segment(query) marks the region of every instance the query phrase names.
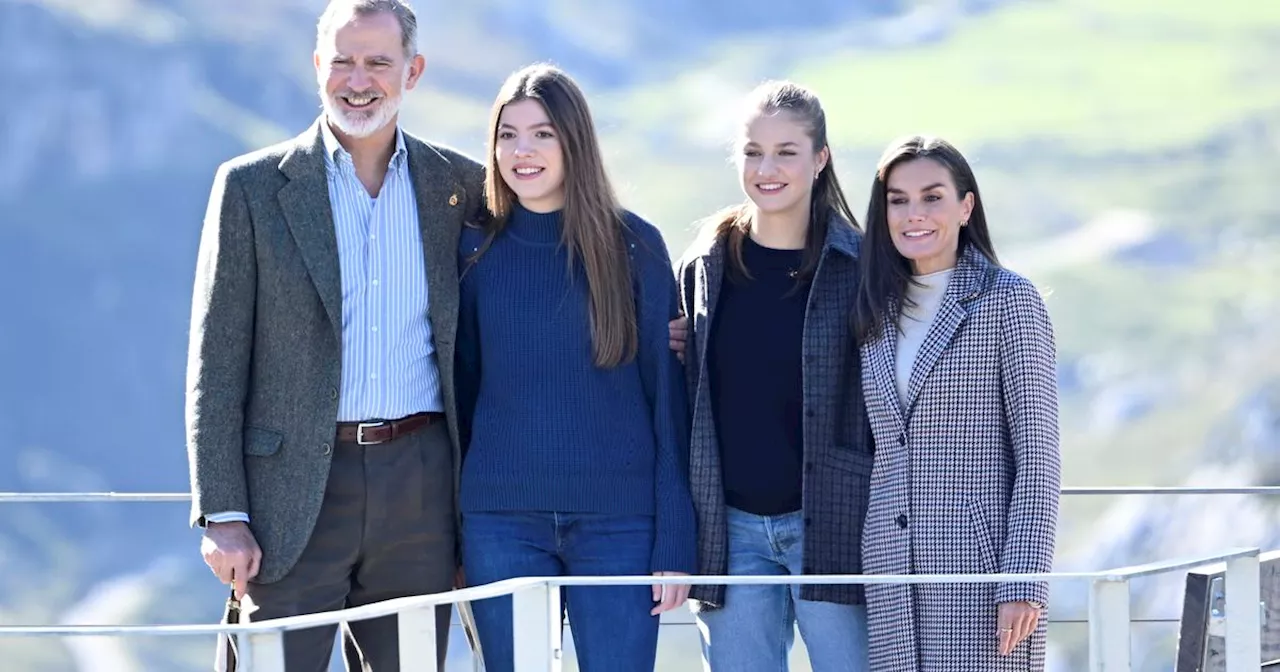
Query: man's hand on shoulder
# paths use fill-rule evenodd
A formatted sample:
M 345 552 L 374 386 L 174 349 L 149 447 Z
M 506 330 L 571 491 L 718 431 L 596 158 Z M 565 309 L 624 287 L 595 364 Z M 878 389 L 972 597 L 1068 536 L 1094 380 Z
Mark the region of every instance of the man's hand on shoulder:
M 238 599 L 243 598 L 248 581 L 257 575 L 261 563 L 262 553 L 247 523 L 235 521 L 234 522 L 208 523 L 201 544 L 201 549 L 205 562 L 223 584 L 230 584 L 233 570 L 235 579 L 235 591 Z

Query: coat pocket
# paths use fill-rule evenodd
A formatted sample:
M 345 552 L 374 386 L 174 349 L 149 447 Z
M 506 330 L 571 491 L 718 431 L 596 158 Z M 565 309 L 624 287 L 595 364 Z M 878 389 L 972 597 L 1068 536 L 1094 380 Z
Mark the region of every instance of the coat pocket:
M 997 573 L 999 568 L 998 557 L 995 550 L 995 544 L 991 535 L 983 513 L 983 507 L 978 501 L 970 500 L 966 506 L 967 511 L 970 521 L 973 536 L 979 552 L 981 571 L 985 573 Z
M 267 457 L 278 453 L 282 442 L 282 433 L 275 431 L 251 426 L 245 428 L 243 440 L 243 452 L 246 456 Z
M 863 477 L 870 477 L 874 463 L 874 455 L 856 451 L 846 446 L 836 446 L 826 452 L 825 465 Z

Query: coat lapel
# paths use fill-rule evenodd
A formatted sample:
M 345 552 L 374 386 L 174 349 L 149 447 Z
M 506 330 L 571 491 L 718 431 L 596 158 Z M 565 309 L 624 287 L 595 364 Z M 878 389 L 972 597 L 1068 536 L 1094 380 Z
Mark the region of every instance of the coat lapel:
M 446 160 L 426 144 L 406 134 L 405 140 L 409 155 L 409 168 L 414 186 L 427 278 L 429 301 L 429 316 L 438 341 L 443 336 L 451 344 L 456 328 L 458 302 L 457 281 L 457 263 L 458 245 L 463 216 L 468 207 L 465 190 L 454 181 L 452 168 Z
M 967 314 L 965 310 L 948 291 L 941 301 L 936 315 L 919 350 L 910 375 L 906 399 L 902 402 L 903 416 L 909 418 L 924 382 L 948 346 Z
M 726 246 L 721 237 L 717 237 L 704 256 L 703 267 L 703 274 L 700 291 L 703 292 L 703 303 L 706 307 L 705 316 L 695 316 L 705 320 L 705 324 L 697 326 L 699 333 L 710 334 L 711 323 L 714 318 L 723 281 Z M 699 353 L 699 361 L 703 370 L 701 378 L 705 378 L 707 367 L 707 353 L 710 340 L 709 336 L 698 341 Z
M 885 400 L 885 408 L 890 412 L 896 427 L 899 431 L 905 426 L 905 422 L 901 404 L 896 403 L 899 397 L 895 377 L 897 333 L 896 323 L 886 319 L 881 326 L 881 335 L 865 346 L 868 352 L 868 360 L 879 397 Z
M 289 227 L 337 336 L 341 335 L 341 279 L 335 227 L 329 198 L 322 137 L 318 119 L 308 131 L 298 137 L 296 146 L 284 156 L 278 168 L 290 180 L 278 192 L 277 197 Z
M 944 353 L 968 315 L 966 305 L 982 291 L 984 279 L 992 265 L 970 245 L 958 260 L 955 272 L 949 282 L 935 317 L 913 364 L 906 397 L 902 405 L 904 418 L 909 418 L 926 380 Z

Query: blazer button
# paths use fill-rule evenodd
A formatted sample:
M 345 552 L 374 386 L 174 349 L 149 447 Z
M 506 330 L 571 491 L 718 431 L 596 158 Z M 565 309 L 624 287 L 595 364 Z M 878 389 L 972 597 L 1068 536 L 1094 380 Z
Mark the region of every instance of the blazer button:
M 334 388 L 331 388 L 330 395 L 332 400 L 337 400 L 338 398 L 338 390 L 336 387 L 332 387 Z
M 811 473 L 812 472 L 814 467 L 812 462 L 806 462 L 804 468 L 807 473 Z
M 323 443 L 322 446 L 322 454 L 326 456 L 330 455 L 332 452 L 332 446 L 328 443 Z
M 899 527 L 905 529 L 908 527 L 908 519 L 905 514 L 901 514 L 897 517 L 896 521 Z
M 805 413 L 806 417 L 810 418 L 814 417 L 815 413 L 812 409 L 808 409 Z
M 804 525 L 807 527 L 811 526 L 812 522 L 810 517 L 805 517 L 804 520 Z

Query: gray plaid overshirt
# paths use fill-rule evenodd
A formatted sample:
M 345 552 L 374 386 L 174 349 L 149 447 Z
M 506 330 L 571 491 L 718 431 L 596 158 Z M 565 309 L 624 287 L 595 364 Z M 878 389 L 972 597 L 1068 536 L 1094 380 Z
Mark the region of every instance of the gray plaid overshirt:
M 832 220 L 809 296 L 803 331 L 804 468 L 803 507 L 805 530 L 802 571 L 806 574 L 861 574 L 860 547 L 874 453 L 862 398 L 860 362 L 851 320 L 858 283 L 861 234 L 841 220 Z M 692 408 L 692 430 L 690 448 L 690 483 L 699 525 L 699 574 L 720 576 L 727 573 L 728 539 L 724 490 L 706 364 L 707 341 L 724 273 L 726 246 L 721 238 L 694 243 L 680 264 L 679 277 L 683 313 L 691 318 L 685 365 Z M 801 588 L 801 599 L 856 604 L 864 602 L 863 588 L 856 585 L 812 585 Z M 706 610 L 724 606 L 724 585 L 695 586 L 691 593 L 695 609 Z

